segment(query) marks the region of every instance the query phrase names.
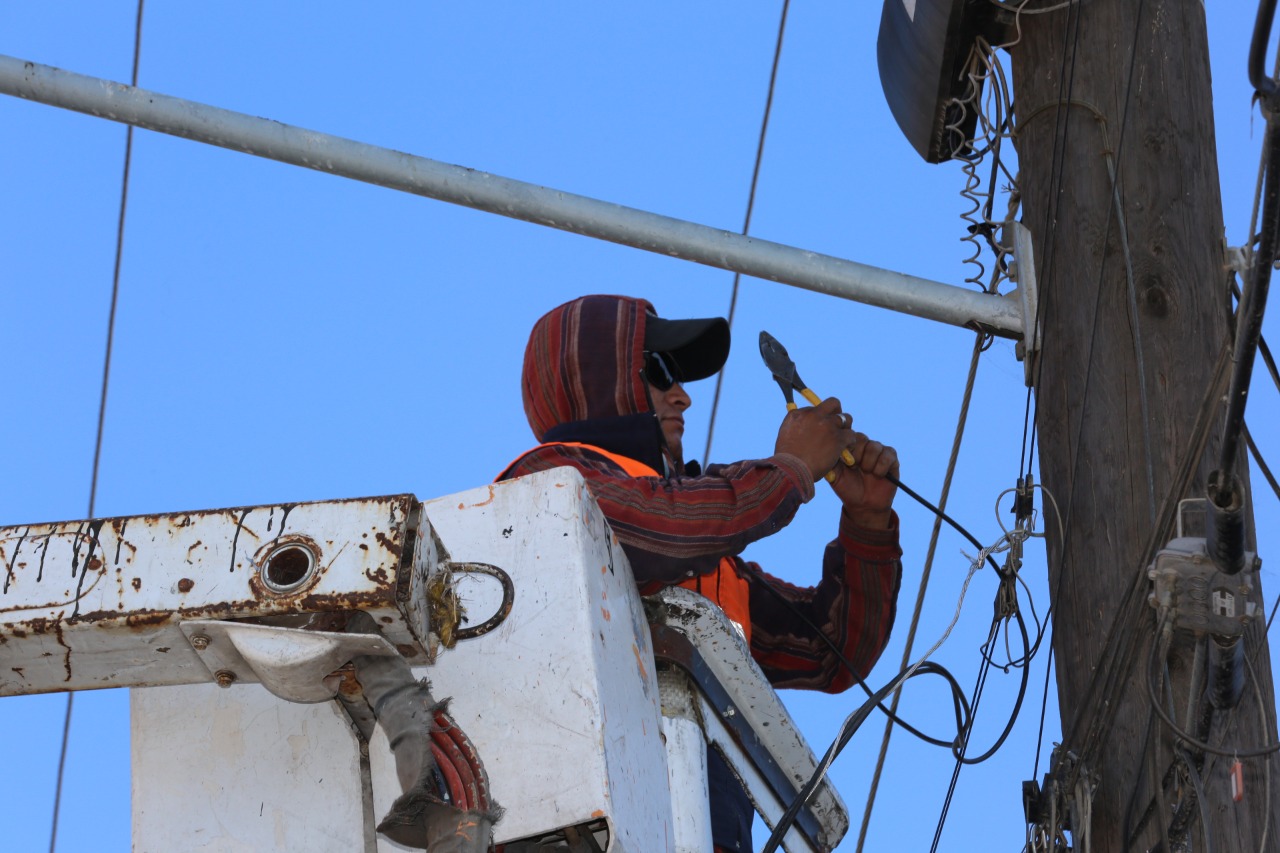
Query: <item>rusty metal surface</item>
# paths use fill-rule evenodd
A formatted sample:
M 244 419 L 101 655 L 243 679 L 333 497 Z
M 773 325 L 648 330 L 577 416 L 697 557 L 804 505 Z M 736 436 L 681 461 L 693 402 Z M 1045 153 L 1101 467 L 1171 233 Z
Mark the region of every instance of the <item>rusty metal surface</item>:
M 416 524 L 420 506 L 412 495 L 392 496 L 0 527 L 0 695 L 125 686 L 166 685 L 209 681 L 209 673 L 177 625 L 196 620 L 276 619 L 292 615 L 363 610 L 372 614 L 390 641 L 424 662 L 428 623 L 425 612 L 417 603 L 436 554 L 431 532 Z M 277 565 L 283 574 L 275 589 L 262 578 Z M 295 553 L 273 564 L 273 557 L 291 546 Z M 299 558 L 297 549 L 306 550 L 314 565 Z

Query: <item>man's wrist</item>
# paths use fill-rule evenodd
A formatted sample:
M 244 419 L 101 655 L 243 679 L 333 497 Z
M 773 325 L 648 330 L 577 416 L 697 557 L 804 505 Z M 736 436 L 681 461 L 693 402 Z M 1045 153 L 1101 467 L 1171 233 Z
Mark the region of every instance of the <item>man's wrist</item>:
M 854 508 L 844 507 L 844 513 L 855 526 L 870 530 L 881 530 L 890 529 L 893 525 L 894 514 L 891 508 L 875 509 L 862 507 Z

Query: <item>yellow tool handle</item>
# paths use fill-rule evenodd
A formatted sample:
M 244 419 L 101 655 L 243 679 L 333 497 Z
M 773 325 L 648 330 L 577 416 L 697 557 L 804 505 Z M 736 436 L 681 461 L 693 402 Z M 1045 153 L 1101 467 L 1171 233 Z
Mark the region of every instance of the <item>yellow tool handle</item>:
M 821 398 L 811 389 L 805 388 L 799 391 L 807 401 L 816 406 L 822 402 Z M 849 467 L 856 467 L 857 463 L 848 449 L 842 451 L 841 458 L 845 465 Z M 828 475 L 828 481 L 834 480 L 834 476 Z M 790 404 L 789 408 L 795 408 L 794 404 Z
M 814 405 L 817 405 L 822 402 L 820 397 L 809 388 L 801 389 L 801 393 L 807 401 Z M 847 467 L 856 467 L 857 463 L 848 449 L 844 449 L 841 454 L 841 459 Z M 829 482 L 834 482 L 837 476 L 834 470 L 828 472 L 824 477 Z M 798 408 L 797 404 L 793 402 L 788 402 L 787 407 L 788 411 L 792 411 Z

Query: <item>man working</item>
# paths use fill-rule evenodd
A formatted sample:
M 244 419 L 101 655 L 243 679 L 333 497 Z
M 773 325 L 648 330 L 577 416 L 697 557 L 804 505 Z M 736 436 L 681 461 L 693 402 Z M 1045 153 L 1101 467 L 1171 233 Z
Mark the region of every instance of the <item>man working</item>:
M 684 412 L 692 405 L 682 383 L 708 377 L 720 370 L 729 353 L 729 328 L 724 319 L 664 320 L 644 300 L 615 296 L 586 296 L 554 309 L 536 322 L 525 352 L 522 382 L 524 409 L 540 445 L 511 463 L 502 479 L 567 465 L 580 470 L 629 559 L 642 594 L 675 584 L 690 588 L 715 601 L 742 630 L 756 660 L 773 686 L 840 692 L 855 680 L 828 645 L 828 639 L 865 677 L 885 647 L 893 620 L 901 572 L 896 515 L 891 508 L 895 488 L 884 476 L 898 471 L 896 451 L 853 431 L 836 398 L 786 414 L 771 457 L 697 470 L 683 461 Z M 814 483 L 835 470 L 832 487 L 842 504 L 837 537 L 826 547 L 819 584 L 808 589 L 791 586 L 737 556 L 749 543 L 781 530 L 814 494 Z M 722 759 L 711 749 L 708 758 L 715 849 L 743 853 L 750 850 L 751 805 Z M 846 448 L 859 463 L 856 469 L 836 463 Z

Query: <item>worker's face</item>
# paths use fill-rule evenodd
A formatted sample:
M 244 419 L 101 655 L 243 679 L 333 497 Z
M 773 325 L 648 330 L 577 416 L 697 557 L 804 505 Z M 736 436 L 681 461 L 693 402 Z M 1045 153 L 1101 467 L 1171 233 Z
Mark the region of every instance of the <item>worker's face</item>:
M 675 383 L 664 393 L 649 383 L 650 396 L 666 442 L 674 457 L 683 462 L 682 440 L 685 428 L 683 412 L 691 406 L 691 399 L 685 391 L 680 383 Z

